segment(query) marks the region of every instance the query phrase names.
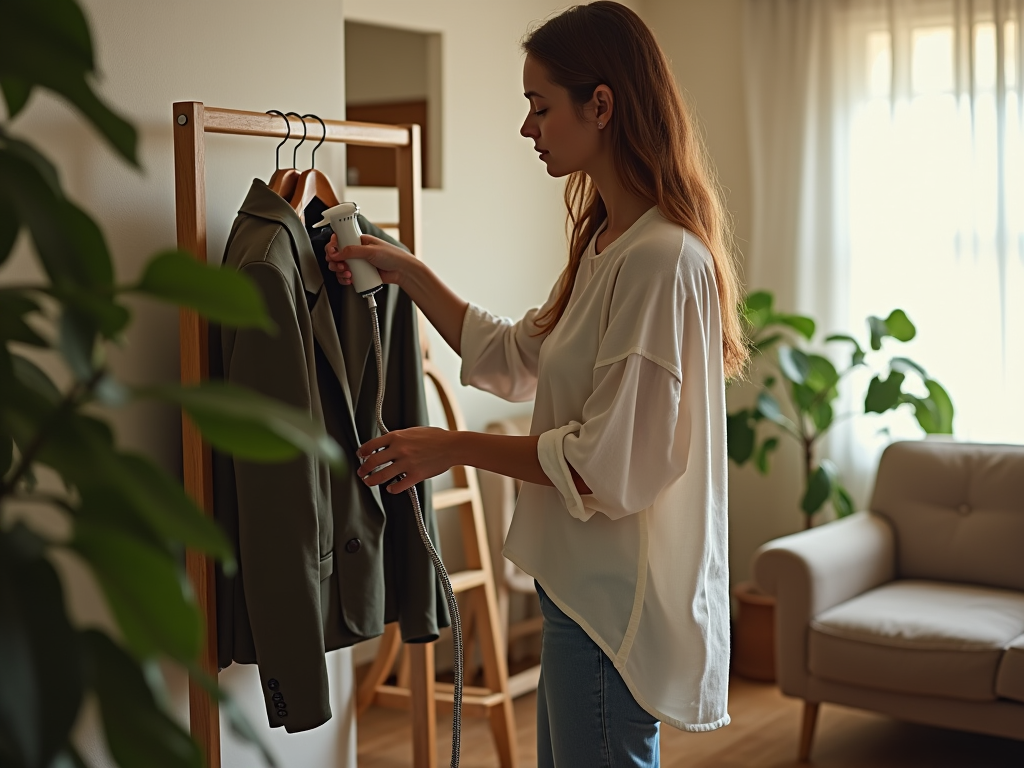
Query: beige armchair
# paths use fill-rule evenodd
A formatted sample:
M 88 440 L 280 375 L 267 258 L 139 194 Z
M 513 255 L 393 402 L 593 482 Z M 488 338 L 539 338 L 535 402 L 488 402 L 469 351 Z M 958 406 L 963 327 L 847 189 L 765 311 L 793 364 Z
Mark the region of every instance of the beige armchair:
M 891 445 L 881 457 L 870 511 L 767 543 L 755 554 L 754 575 L 759 587 L 776 598 L 776 655 L 779 683 L 783 693 L 806 700 L 799 758 L 808 760 L 820 702 L 829 702 L 881 712 L 900 719 L 1024 740 L 1024 447 L 954 443 L 904 442 Z

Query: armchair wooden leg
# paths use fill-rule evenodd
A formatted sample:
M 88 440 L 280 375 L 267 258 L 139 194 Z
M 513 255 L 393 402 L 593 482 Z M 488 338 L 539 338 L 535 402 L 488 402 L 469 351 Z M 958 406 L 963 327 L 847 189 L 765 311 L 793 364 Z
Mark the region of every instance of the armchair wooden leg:
M 809 762 L 811 748 L 820 704 L 816 702 L 805 701 L 804 711 L 799 751 L 799 762 Z

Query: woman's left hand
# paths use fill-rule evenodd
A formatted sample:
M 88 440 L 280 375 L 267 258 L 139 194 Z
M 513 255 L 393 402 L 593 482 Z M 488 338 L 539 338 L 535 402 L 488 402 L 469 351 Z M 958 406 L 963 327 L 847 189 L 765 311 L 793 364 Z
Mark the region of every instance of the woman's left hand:
M 404 473 L 404 478 L 388 486 L 388 493 L 399 493 L 426 479 L 443 473 L 454 465 L 453 450 L 456 433 L 433 427 L 416 427 L 390 432 L 367 442 L 358 449 L 357 456 L 364 461 L 356 473 L 368 486 L 381 485 Z M 392 463 L 374 473 L 374 469 L 389 462 Z

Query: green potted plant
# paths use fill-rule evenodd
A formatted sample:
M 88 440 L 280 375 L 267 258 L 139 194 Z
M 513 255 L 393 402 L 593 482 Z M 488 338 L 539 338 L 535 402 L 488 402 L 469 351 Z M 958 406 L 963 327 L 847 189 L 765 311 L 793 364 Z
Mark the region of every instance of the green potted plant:
M 119 448 L 104 412 L 137 399 L 155 399 L 182 407 L 216 448 L 253 460 L 284 460 L 305 451 L 315 453 L 340 466 L 340 448 L 307 415 L 247 391 L 221 384 L 136 386 L 118 379 L 106 360 L 109 344 L 122 340 L 132 316 L 124 297 L 137 295 L 192 308 L 215 322 L 270 328 L 259 291 L 240 274 L 203 265 L 186 253 L 168 250 L 151 258 L 138 282 L 118 283 L 101 230 L 63 191 L 57 170 L 38 150 L 15 135 L 10 126 L 36 88 L 47 88 L 72 104 L 127 162 L 137 166 L 135 128 L 108 108 L 92 89 L 93 51 L 86 19 L 73 0 L 12 0 L 0 10 L 0 85 L 7 114 L 0 124 L 0 681 L 0 768 L 72 768 L 85 766 L 69 735 L 87 695 L 97 700 L 108 750 L 118 765 L 200 768 L 204 761 L 197 745 L 169 711 L 158 663 L 162 659 L 183 666 L 218 698 L 228 721 L 246 738 L 259 742 L 239 711 L 195 665 L 203 633 L 202 619 L 185 576 L 182 553 L 186 546 L 218 558 L 229 571 L 234 565 L 230 546 L 218 528 L 183 491 L 180 483 L 145 456 Z M 117 627 L 113 634 L 72 624 L 53 557 L 58 551 L 78 559 L 96 577 Z M 30 284 L 11 284 L 2 271 L 22 230 L 31 242 L 45 278 Z M 49 525 L 39 525 L 38 510 L 48 510 Z
M 747 295 L 742 310 L 748 325 L 758 371 L 757 396 L 753 405 L 734 410 L 727 415 L 728 457 L 740 467 L 750 461 L 763 476 L 771 470 L 770 458 L 784 438 L 798 443 L 802 456 L 801 502 L 805 530 L 811 527 L 815 516 L 829 505 L 838 518 L 854 513 L 855 505 L 835 464 L 817 453 L 822 440 L 837 423 L 856 416 L 879 414 L 906 406 L 912 409 L 919 425 L 926 434 L 951 434 L 955 410 L 946 389 L 913 360 L 892 353 L 892 344 L 910 342 L 917 330 L 904 311 L 895 308 L 886 318 L 867 317 L 868 338 L 867 345 L 847 334 L 828 335 L 817 352 L 809 350 L 817 327 L 811 317 L 777 312 L 772 294 L 763 290 Z M 770 645 L 773 622 L 773 602 L 747 582 L 737 585 L 733 592 L 740 604 L 735 652 L 737 672 L 757 679 L 774 679 L 773 656 Z M 869 366 L 873 374 L 860 407 L 844 413 L 836 413 L 840 398 L 839 386 L 853 371 Z M 842 349 L 829 357 L 821 352 Z M 837 367 L 834 360 L 848 360 Z

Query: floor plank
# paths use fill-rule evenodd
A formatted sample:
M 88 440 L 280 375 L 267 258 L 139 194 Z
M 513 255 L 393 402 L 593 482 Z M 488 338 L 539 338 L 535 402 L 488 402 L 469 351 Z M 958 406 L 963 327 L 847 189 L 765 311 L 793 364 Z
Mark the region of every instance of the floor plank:
M 824 703 L 820 712 L 811 765 L 820 768 L 1021 768 L 1024 764 L 1024 742 L 899 722 L 885 716 Z M 662 732 L 662 768 L 805 768 L 796 759 L 802 702 L 782 696 L 775 686 L 734 678 L 730 687 L 731 725 L 712 733 L 689 734 L 665 726 Z M 407 713 L 373 707 L 359 720 L 358 751 L 360 768 L 405 768 L 411 764 L 411 731 Z M 487 723 L 481 719 L 464 722 L 461 767 L 466 768 L 499 768 Z M 535 731 L 536 694 L 526 694 L 515 701 L 520 768 L 536 768 Z M 449 765 L 451 730 L 448 718 L 438 716 L 438 768 Z

